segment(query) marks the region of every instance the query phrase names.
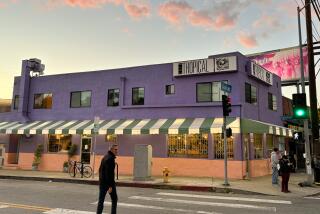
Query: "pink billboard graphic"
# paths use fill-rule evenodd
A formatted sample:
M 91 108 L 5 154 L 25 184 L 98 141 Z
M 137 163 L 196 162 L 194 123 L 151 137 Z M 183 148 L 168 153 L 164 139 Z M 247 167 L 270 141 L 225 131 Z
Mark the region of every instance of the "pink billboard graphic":
M 281 49 L 267 52 L 249 55 L 249 59 L 250 58 L 258 64 L 269 71 L 281 77 L 281 81 L 285 82 L 288 81 L 294 81 L 300 79 L 301 75 L 300 64 L 300 52 L 299 47 L 293 47 L 291 48 Z M 307 47 L 303 47 L 303 53 L 304 75 L 307 80 L 308 78 L 308 66 Z

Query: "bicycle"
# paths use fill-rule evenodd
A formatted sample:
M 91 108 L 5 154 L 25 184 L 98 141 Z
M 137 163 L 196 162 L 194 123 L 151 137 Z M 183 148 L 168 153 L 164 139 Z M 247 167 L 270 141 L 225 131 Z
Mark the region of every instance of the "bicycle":
M 69 161 L 69 167 L 68 171 L 70 176 L 72 177 L 76 177 L 77 174 L 80 174 L 82 179 L 84 177 L 86 178 L 90 178 L 92 175 L 93 170 L 92 169 L 90 166 L 84 166 L 84 164 L 83 162 L 71 161 L 73 160 Z

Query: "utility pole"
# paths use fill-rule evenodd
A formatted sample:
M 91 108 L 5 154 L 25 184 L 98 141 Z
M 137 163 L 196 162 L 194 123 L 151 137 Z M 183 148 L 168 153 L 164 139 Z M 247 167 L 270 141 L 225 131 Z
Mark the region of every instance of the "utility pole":
M 312 179 L 311 160 L 311 156 L 310 145 L 309 136 L 308 119 L 303 119 L 304 127 L 304 132 L 305 148 L 305 152 L 306 156 L 305 159 L 307 178 L 307 182 L 311 184 L 313 179 Z M 305 94 L 305 86 L 304 67 L 303 57 L 302 42 L 301 30 L 300 13 L 300 9 L 298 6 L 297 11 L 298 19 L 299 39 L 300 59 L 301 82 L 302 89 L 302 93 Z M 298 89 L 297 93 L 299 93 L 299 86 L 296 88 Z
M 309 64 L 308 62 L 309 72 L 309 89 L 310 103 L 311 111 L 312 131 L 312 135 L 313 149 L 312 153 L 315 155 L 320 154 L 319 141 L 319 127 L 318 122 L 319 122 L 317 110 L 317 100 L 316 85 L 316 81 L 314 63 L 313 41 L 312 30 L 311 8 L 310 4 L 311 4 L 310 0 L 305 0 L 305 8 L 306 26 L 307 38 L 308 56 Z

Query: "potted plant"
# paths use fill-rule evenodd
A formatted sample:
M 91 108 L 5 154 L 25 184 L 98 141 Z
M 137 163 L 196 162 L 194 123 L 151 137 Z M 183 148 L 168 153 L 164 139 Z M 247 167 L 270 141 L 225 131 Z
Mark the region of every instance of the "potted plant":
M 68 161 L 64 161 L 63 166 L 63 172 L 68 172 L 69 164 L 69 162 Z
M 41 161 L 41 157 L 43 152 L 43 145 L 41 144 L 39 144 L 36 148 L 34 152 L 34 159 L 32 165 L 32 169 L 34 170 L 38 170 L 38 165 L 39 165 Z

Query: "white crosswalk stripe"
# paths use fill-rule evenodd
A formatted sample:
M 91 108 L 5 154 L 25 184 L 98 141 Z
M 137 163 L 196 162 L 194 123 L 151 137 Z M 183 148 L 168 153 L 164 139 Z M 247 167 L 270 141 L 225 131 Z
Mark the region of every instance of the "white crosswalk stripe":
M 118 207 L 138 208 L 143 209 L 160 210 L 164 211 L 179 212 L 197 214 L 221 214 L 223 213 L 214 212 L 198 211 L 194 210 L 190 210 L 174 208 L 163 207 L 157 206 L 147 205 L 128 203 L 117 203 Z M 104 205 L 111 205 L 111 202 L 104 201 Z M 96 203 L 98 202 L 91 203 L 95 205 L 98 204 Z
M 0 205 L 0 209 L 8 208 L 10 206 L 4 205 Z
M 265 203 L 280 204 L 292 204 L 292 202 L 291 201 L 279 200 L 274 200 L 262 199 L 254 198 L 236 197 L 229 197 L 221 196 L 203 195 L 197 195 L 185 194 L 169 193 L 163 192 L 159 192 L 158 195 L 172 196 L 181 197 L 194 198 L 205 199 L 209 199 L 228 200 L 242 201 L 253 202 Z
M 141 200 L 148 201 L 165 202 L 169 203 L 173 203 L 178 204 L 178 203 L 183 204 L 189 204 L 209 206 L 218 207 L 226 207 L 233 208 L 250 209 L 267 211 L 276 212 L 276 207 L 272 207 L 260 206 L 245 204 L 238 204 L 210 202 L 204 201 L 196 201 L 186 200 L 176 199 L 164 198 L 152 197 L 134 196 L 130 196 L 129 199 Z
M 305 199 L 309 199 L 320 200 L 320 197 L 304 197 Z
M 43 212 L 45 214 L 95 214 L 95 212 L 83 211 L 78 210 L 74 210 L 59 208 L 55 208 L 57 209 L 53 209 L 49 211 Z

